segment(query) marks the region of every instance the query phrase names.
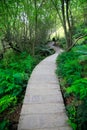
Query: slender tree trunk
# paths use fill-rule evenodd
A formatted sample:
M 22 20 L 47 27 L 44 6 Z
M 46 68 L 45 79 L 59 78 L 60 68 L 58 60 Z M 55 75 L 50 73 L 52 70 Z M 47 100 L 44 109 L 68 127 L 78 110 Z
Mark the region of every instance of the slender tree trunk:
M 54 1 L 55 0 L 51 0 L 56 10 L 60 20 L 62 24 L 63 27 L 63 21 L 58 8 Z
M 69 11 L 71 22 L 71 24 L 72 36 L 74 32 L 74 21 L 73 16 L 70 8 Z
M 84 19 L 84 23 L 87 27 L 87 5 L 86 7 L 87 3 L 83 9 Z
M 1 41 L 3 49 L 3 52 L 5 52 L 5 46 L 4 42 L 5 42 L 3 38 Z
M 67 47 L 68 49 L 68 44 L 69 40 L 68 42 L 68 36 L 66 23 L 65 11 L 64 0 L 61 0 L 62 10 L 61 8 L 63 20 L 63 25 L 65 36 Z
M 68 40 L 67 31 L 66 22 L 65 13 L 64 0 L 61 0 L 61 5 L 62 17 L 57 6 L 54 1 L 55 0 L 51 0 L 56 10 L 58 15 L 63 27 L 66 41 L 66 45 L 68 45 Z
M 72 41 L 72 35 L 71 24 L 69 18 L 69 2 L 70 1 L 66 0 L 66 14 L 68 27 L 68 47 L 69 47 L 73 44 Z
M 35 38 L 33 44 L 33 55 L 35 55 L 35 46 L 37 43 L 37 16 L 38 18 L 37 11 L 37 0 L 34 0 L 35 13 Z
M 70 45 L 74 44 L 72 42 L 72 32 L 71 25 L 69 17 L 69 0 L 60 0 L 61 4 L 61 11 L 62 15 L 61 15 L 59 10 L 55 2 L 53 1 L 55 0 L 51 0 L 56 10 L 62 24 L 64 31 L 66 42 L 67 48 L 71 46 Z M 67 24 L 68 22 L 68 26 L 67 28 Z M 65 4 L 65 2 L 66 2 L 66 3 Z
M 38 20 L 37 9 L 36 2 L 35 3 L 35 46 L 37 43 L 37 30 L 38 26 L 37 28 L 38 24 L 38 22 L 37 18 Z M 35 1 L 36 1 L 36 0 L 35 0 Z

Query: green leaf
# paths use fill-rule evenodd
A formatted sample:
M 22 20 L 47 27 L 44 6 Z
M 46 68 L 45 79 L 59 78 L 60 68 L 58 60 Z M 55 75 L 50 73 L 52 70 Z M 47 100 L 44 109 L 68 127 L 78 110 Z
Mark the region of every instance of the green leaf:
M 5 110 L 10 106 L 13 104 L 14 105 L 17 101 L 16 97 L 12 97 L 11 95 L 8 95 L 4 96 L 4 97 L 0 99 L 0 113 L 1 113 Z

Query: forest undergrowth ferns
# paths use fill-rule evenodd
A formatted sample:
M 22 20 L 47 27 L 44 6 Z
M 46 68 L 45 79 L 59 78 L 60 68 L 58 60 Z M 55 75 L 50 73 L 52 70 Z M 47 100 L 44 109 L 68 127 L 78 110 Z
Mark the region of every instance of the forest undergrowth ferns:
M 9 125 L 8 114 L 10 114 L 10 111 L 13 110 L 13 109 L 18 103 L 22 102 L 24 96 L 19 96 L 21 95 L 25 95 L 22 93 L 24 93 L 26 88 L 27 82 L 29 78 L 32 71 L 36 64 L 36 60 L 33 57 L 26 53 L 19 54 L 15 54 L 11 52 L 4 54 L 4 58 L 1 62 L 0 60 L 0 130 L 8 130 L 7 125 Z M 2 116 L 5 111 L 6 113 L 4 117 L 2 117 Z
M 60 55 L 57 59 L 57 68 L 56 72 L 60 80 L 61 89 L 63 93 L 64 99 L 65 97 L 66 108 L 69 118 L 69 122 L 74 130 L 87 130 L 87 45 L 79 45 L 75 47 L 69 52 L 65 52 Z

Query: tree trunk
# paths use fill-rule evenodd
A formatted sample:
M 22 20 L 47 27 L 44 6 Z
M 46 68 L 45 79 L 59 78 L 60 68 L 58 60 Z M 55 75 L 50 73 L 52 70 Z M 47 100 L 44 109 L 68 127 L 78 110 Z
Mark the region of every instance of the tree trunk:
M 38 18 L 37 11 L 37 0 L 34 0 L 35 12 L 35 38 L 33 44 L 33 55 L 35 55 L 35 46 L 37 43 L 37 16 Z
M 66 14 L 68 27 L 68 47 L 69 47 L 73 44 L 72 39 L 72 33 L 71 24 L 69 18 L 69 0 L 66 0 Z
M 87 6 L 85 5 L 84 9 L 83 7 L 84 17 L 84 23 L 87 27 Z
M 74 20 L 72 14 L 71 9 L 70 7 L 69 11 L 71 22 L 71 24 L 72 36 L 74 32 Z
M 69 40 L 68 42 L 68 36 L 66 23 L 65 11 L 64 0 L 61 0 L 62 10 L 61 8 L 62 13 L 63 23 L 64 32 L 66 41 L 67 47 L 68 49 L 68 44 Z

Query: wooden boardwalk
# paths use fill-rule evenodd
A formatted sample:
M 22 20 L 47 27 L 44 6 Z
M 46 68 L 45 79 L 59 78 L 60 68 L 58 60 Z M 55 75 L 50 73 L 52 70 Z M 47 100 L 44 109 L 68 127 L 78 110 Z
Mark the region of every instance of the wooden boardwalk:
M 56 63 L 56 58 L 58 54 L 59 52 L 60 54 L 60 50 L 59 49 L 57 54 L 56 52 L 54 55 L 48 57 L 40 63 L 36 67 L 33 72 L 28 83 L 24 100 L 20 117 L 18 128 L 18 130 L 71 130 L 67 122 L 68 119 L 66 115 L 65 108 L 63 101 L 62 95 L 60 89 L 59 83 L 55 73 L 56 66 L 55 61 Z

